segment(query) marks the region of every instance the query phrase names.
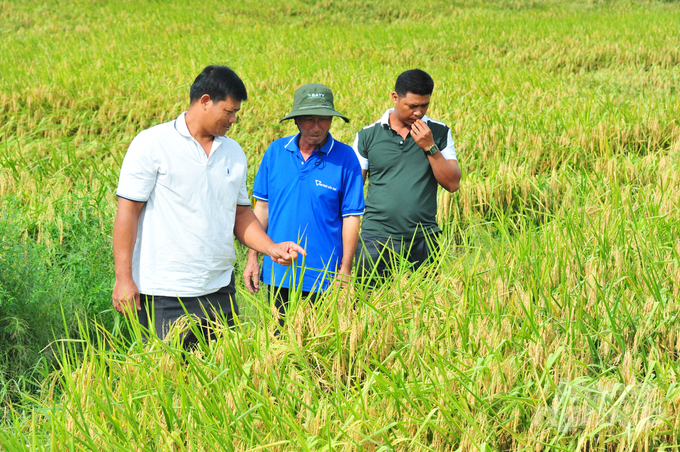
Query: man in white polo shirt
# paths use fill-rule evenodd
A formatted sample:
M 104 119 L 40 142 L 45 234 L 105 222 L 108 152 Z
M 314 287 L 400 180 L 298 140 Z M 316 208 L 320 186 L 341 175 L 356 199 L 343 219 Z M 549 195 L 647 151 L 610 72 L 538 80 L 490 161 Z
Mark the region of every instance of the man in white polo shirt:
M 247 246 L 267 255 L 280 264 L 289 265 L 304 250 L 293 242 L 274 243 L 267 235 L 251 209 L 246 187 L 247 158 L 238 143 L 224 135 L 236 121 L 241 102 L 247 100 L 246 88 L 241 80 L 231 69 L 221 66 L 208 66 L 197 77 L 190 90 L 190 108 L 176 119 L 143 131 L 133 140 L 123 161 L 117 193 L 118 207 L 113 234 L 116 280 L 113 291 L 113 306 L 117 311 L 129 313 L 136 309 L 140 323 L 155 330 L 158 337 L 163 337 L 169 325 L 186 312 L 196 315 L 206 323 L 220 313 L 231 324 L 238 309 L 234 297 L 234 236 Z M 184 339 L 186 345 L 198 339 L 189 334 Z

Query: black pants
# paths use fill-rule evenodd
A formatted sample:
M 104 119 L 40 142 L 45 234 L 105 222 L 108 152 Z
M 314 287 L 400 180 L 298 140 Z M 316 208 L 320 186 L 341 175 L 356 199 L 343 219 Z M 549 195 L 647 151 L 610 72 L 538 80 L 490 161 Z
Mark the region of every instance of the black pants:
M 225 320 L 230 327 L 234 327 L 234 314 L 238 315 L 239 311 L 235 298 L 235 280 L 232 272 L 232 278 L 230 284 L 213 293 L 197 297 L 179 297 L 140 295 L 142 310 L 137 311 L 139 323 L 145 328 L 154 331 L 159 338 L 164 338 L 172 324 L 185 314 L 195 315 L 199 319 L 197 322 L 204 338 L 214 339 L 215 335 L 210 325 L 218 318 Z M 181 341 L 184 348 L 200 342 L 194 331 L 188 330 Z
M 415 270 L 422 265 L 431 262 L 434 254 L 438 248 L 438 243 L 440 232 L 434 232 L 410 240 L 402 239 L 383 238 L 362 232 L 355 254 L 356 272 L 359 281 L 373 286 L 379 281 L 390 275 L 397 256 L 405 257 Z
M 291 293 L 290 289 L 282 287 L 269 286 L 270 300 L 273 295 L 276 308 L 279 312 L 279 324 L 282 328 L 285 324 L 285 315 L 287 306 L 291 298 Z M 301 294 L 301 299 L 307 299 L 310 303 L 314 304 L 319 294 L 315 292 L 311 292 L 303 291 Z

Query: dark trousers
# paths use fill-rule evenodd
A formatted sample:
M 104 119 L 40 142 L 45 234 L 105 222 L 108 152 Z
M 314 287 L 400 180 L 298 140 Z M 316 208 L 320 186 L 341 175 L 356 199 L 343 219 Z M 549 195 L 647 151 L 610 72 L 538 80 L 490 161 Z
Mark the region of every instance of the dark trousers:
M 164 338 L 172 324 L 184 315 L 189 314 L 197 317 L 196 323 L 200 328 L 200 334 L 206 339 L 215 339 L 214 332 L 210 325 L 218 318 L 227 322 L 229 327 L 234 327 L 234 314 L 238 315 L 239 311 L 235 298 L 235 281 L 233 273 L 230 284 L 213 293 L 197 297 L 177 297 L 140 295 L 142 308 L 138 313 L 139 323 L 145 328 L 155 332 L 160 339 Z M 193 330 L 187 330 L 182 339 L 182 346 L 186 348 L 198 343 L 199 339 Z
M 273 296 L 275 305 L 279 313 L 279 324 L 282 328 L 285 324 L 285 317 L 287 306 L 291 298 L 291 290 L 287 288 L 274 286 L 269 286 L 270 300 Z M 314 304 L 319 294 L 315 292 L 311 292 L 303 291 L 301 294 L 301 299 L 305 299 Z
M 433 255 L 438 249 L 439 232 L 434 232 L 411 239 L 401 239 L 383 238 L 362 232 L 355 254 L 356 272 L 359 281 L 373 286 L 379 281 L 390 276 L 398 255 L 404 258 L 416 269 L 422 265 L 432 261 Z

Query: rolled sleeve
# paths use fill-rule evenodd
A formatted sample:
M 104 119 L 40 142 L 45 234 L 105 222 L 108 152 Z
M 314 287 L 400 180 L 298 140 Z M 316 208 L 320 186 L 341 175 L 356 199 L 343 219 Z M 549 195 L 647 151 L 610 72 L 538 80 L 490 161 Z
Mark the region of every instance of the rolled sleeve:
M 149 197 L 155 186 L 158 170 L 158 165 L 154 158 L 153 151 L 153 146 L 146 142 L 144 134 L 140 134 L 132 141 L 123 161 L 116 195 L 125 199 L 138 202 L 144 202 L 148 201 Z

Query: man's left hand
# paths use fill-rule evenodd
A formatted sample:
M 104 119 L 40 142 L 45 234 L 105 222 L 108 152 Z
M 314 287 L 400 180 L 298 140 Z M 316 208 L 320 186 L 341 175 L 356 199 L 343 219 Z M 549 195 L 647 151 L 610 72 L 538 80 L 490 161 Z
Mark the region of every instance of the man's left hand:
M 306 255 L 305 250 L 300 246 L 294 242 L 286 242 L 276 243 L 271 246 L 267 252 L 267 254 L 271 257 L 273 261 L 281 265 L 290 266 L 294 260 L 298 257 L 299 254 Z
M 333 281 L 334 284 L 341 289 L 344 289 L 349 283 L 351 279 L 350 275 L 351 274 L 338 272 L 335 277 Z
M 418 119 L 412 124 L 410 133 L 417 145 L 425 151 L 429 151 L 430 147 L 435 144 L 432 134 L 431 130 L 427 124 L 423 120 Z

